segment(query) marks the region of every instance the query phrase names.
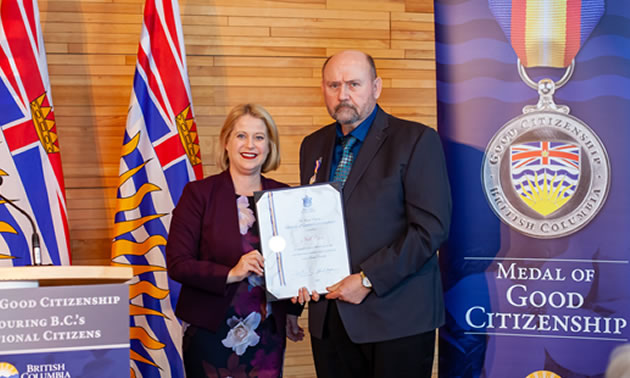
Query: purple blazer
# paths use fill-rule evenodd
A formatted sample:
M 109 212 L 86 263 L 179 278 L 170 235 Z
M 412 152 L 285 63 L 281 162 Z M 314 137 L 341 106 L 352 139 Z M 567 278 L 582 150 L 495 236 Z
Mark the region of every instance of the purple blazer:
M 190 324 L 216 332 L 224 318 L 238 284 L 226 284 L 227 276 L 230 269 L 235 266 L 243 254 L 238 222 L 235 190 L 228 170 L 219 174 L 187 184 L 177 205 L 173 212 L 166 250 L 167 266 L 169 277 L 182 284 L 181 290 L 176 308 L 176 316 Z M 286 302 L 273 302 L 272 309 L 278 329 L 284 331 L 286 316 Z M 286 187 L 286 184 L 262 177 L 263 190 Z

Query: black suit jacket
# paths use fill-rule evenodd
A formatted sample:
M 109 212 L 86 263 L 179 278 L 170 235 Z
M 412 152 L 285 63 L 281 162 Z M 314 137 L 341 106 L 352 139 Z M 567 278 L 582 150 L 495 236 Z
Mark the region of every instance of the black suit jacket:
M 372 125 L 354 163 L 343 190 L 346 224 L 352 274 L 363 270 L 373 284 L 373 290 L 359 306 L 338 300 L 337 306 L 348 335 L 355 343 L 378 342 L 417 334 L 435 329 L 444 323 L 443 295 L 436 251 L 447 238 L 451 211 L 450 191 L 441 141 L 435 131 L 421 124 L 396 118 L 379 109 Z M 302 184 L 308 184 L 313 175 L 316 161 L 321 158 L 321 165 L 314 182 L 328 182 L 336 135 L 335 124 L 330 124 L 306 137 L 302 143 L 300 151 L 300 175 Z M 321 339 L 328 301 L 323 299 L 319 303 L 310 302 L 309 327 L 313 336 Z

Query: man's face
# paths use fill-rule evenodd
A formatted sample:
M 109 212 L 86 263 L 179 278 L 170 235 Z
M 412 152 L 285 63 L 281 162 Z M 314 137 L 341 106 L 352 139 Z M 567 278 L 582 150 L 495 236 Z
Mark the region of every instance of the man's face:
M 371 114 L 382 89 L 381 78 L 374 78 L 369 64 L 364 54 L 357 51 L 346 51 L 333 56 L 325 67 L 322 80 L 322 88 L 327 109 L 332 118 L 341 124 L 345 135 L 356 127 Z

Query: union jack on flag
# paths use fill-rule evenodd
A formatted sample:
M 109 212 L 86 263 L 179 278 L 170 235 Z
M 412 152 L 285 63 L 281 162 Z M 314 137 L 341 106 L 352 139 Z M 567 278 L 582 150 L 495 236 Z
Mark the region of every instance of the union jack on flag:
M 131 266 L 134 270 L 134 279 L 130 287 L 131 377 L 184 377 L 182 353 L 182 327 L 174 313 L 180 286 L 169 279 L 166 270 L 165 248 L 172 210 L 176 205 L 186 183 L 203 177 L 199 145 L 193 113 L 183 37 L 177 0 L 146 0 L 143 23 L 139 46 L 135 74 L 120 163 L 120 174 L 116 205 L 112 259 L 112 265 Z
M 40 237 L 43 264 L 66 265 L 70 263 L 68 227 L 63 176 L 47 68 L 46 55 L 40 25 L 37 1 L 1 0 L 0 6 L 0 177 L 4 184 L 0 188 L 0 193 L 32 216 Z M 0 200 L 0 266 L 22 266 L 31 264 L 31 226 L 25 216 Z
M 521 197 L 534 197 L 542 190 L 556 193 L 556 197 L 565 198 L 571 197 L 575 192 L 580 174 L 580 147 L 575 144 L 562 142 L 538 141 L 511 146 L 510 156 L 511 160 L 511 174 L 512 184 Z

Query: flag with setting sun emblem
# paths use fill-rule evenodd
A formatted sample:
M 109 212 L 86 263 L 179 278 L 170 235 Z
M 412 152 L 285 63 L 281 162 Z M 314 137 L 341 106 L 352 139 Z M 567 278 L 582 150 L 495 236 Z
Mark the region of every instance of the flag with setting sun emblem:
M 546 216 L 561 208 L 572 196 L 575 192 L 580 175 L 580 147 L 570 143 L 543 141 L 539 141 L 510 146 L 511 158 L 511 177 L 513 186 L 521 198 L 528 206 L 542 215 Z
M 2 182 L 0 192 L 33 217 L 40 239 L 43 264 L 65 265 L 70 263 L 68 228 L 63 177 L 47 67 L 46 56 L 40 25 L 37 1 L 3 0 L 0 4 L 0 175 Z M 22 266 L 31 264 L 31 242 L 32 228 L 25 216 L 0 200 L 0 266 Z
M 174 313 L 180 286 L 169 279 L 166 270 L 165 248 L 172 209 L 176 206 L 186 182 L 202 178 L 202 167 L 187 70 L 183 37 L 177 1 L 146 0 L 132 93 L 120 162 L 120 175 L 116 203 L 112 264 L 134 268 L 134 278 L 130 287 L 131 377 L 184 377 L 182 353 L 182 327 Z

